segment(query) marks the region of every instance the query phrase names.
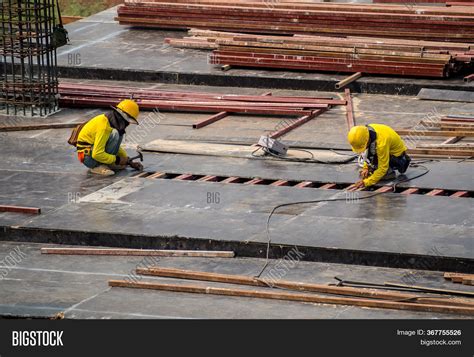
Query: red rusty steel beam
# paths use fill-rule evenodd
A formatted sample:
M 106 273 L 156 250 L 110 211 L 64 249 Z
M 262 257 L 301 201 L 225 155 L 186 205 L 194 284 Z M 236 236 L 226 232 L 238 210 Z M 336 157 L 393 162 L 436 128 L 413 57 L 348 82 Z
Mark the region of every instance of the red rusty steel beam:
M 351 89 L 345 89 L 345 98 L 347 102 L 346 109 L 346 120 L 349 131 L 353 126 L 357 125 L 355 123 L 353 104 L 352 101 L 352 96 L 350 90 Z
M 215 122 L 225 118 L 229 116 L 231 114 L 228 112 L 221 112 L 216 114 L 206 119 L 196 123 L 192 125 L 193 129 L 199 129 L 206 126 L 211 124 Z
M 444 195 L 445 191 L 441 189 L 436 189 L 432 190 L 425 194 L 428 196 L 439 196 Z
M 281 129 L 274 132 L 269 135 L 270 138 L 275 139 L 280 137 L 297 128 L 325 112 L 328 109 L 320 109 L 315 111 L 310 114 L 297 119 L 291 124 Z
M 305 181 L 303 182 L 302 182 L 294 186 L 294 187 L 299 188 L 301 188 L 314 187 L 314 183 L 310 181 Z
M 199 129 L 229 116 L 230 114 L 231 113 L 225 111 L 216 114 L 207 119 L 206 119 L 195 124 L 193 124 L 193 128 L 195 129 Z M 261 95 L 263 96 L 272 96 L 272 92 L 268 92 L 263 94 Z M 257 97 L 246 96 L 246 98 L 255 98 Z M 234 96 L 234 98 L 240 97 L 244 97 L 242 96 Z M 266 97 L 265 100 L 269 100 Z M 228 96 L 222 96 L 225 97 L 230 97 Z
M 474 81 L 474 74 L 469 75 L 464 77 L 464 82 L 469 82 Z
M 279 115 L 283 116 L 306 115 L 312 114 L 310 110 L 279 109 L 260 107 L 262 108 L 251 107 L 218 105 L 212 106 L 188 104 L 181 103 L 174 105 L 168 105 L 150 100 L 151 101 L 137 101 L 142 109 L 160 109 L 166 111 L 199 112 L 216 112 L 218 113 L 224 111 L 234 113 L 260 115 Z M 107 107 L 116 105 L 118 101 L 113 99 L 105 100 L 101 100 L 86 98 L 80 99 L 74 98 L 70 99 L 66 98 L 61 98 L 60 101 L 63 106 L 84 107 Z M 314 105 L 323 107 L 326 105 Z
M 401 191 L 401 194 L 406 195 L 416 194 L 420 192 L 419 188 L 410 188 L 406 190 L 405 189 L 402 193 Z
M 469 197 L 469 192 L 467 191 L 457 191 L 457 192 L 449 196 L 450 197 L 458 198 L 463 197 Z
M 290 184 L 290 182 L 285 180 L 279 180 L 274 182 L 269 186 L 289 186 Z
M 0 205 L 0 212 L 10 212 L 17 213 L 34 214 L 38 214 L 42 213 L 40 208 L 30 207 L 15 206 L 7 205 Z

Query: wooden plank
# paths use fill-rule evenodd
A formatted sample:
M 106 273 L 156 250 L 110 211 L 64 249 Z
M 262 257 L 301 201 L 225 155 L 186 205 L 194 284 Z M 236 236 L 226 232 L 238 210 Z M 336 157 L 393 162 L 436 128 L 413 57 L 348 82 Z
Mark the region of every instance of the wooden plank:
M 8 212 L 17 213 L 34 214 L 38 214 L 42 213 L 40 208 L 30 207 L 15 206 L 7 205 L 0 205 L 0 212 Z
M 83 123 L 51 123 L 47 124 L 33 124 L 29 125 L 7 126 L 0 126 L 0 132 L 22 131 L 41 130 L 61 129 L 66 128 L 73 128 Z
M 222 181 L 222 183 L 236 183 L 240 182 L 241 178 L 239 177 L 232 176 L 234 177 L 230 177 Z
M 290 184 L 290 182 L 285 180 L 279 180 L 274 182 L 269 186 L 279 186 L 277 187 L 284 186 L 289 186 Z
M 474 274 L 457 273 L 453 272 L 445 272 L 444 274 L 444 278 L 448 280 L 450 280 L 456 277 L 460 277 L 461 279 L 463 278 L 467 278 L 474 279 Z
M 310 181 L 305 181 L 303 182 L 302 182 L 294 186 L 294 187 L 299 188 L 303 188 L 314 187 L 314 183 Z
M 453 194 L 449 196 L 455 198 L 465 197 L 469 197 L 470 195 L 468 191 L 458 191 Z
M 205 257 L 228 258 L 233 258 L 236 254 L 231 251 L 210 251 L 188 250 L 160 250 L 138 249 L 125 249 L 119 248 L 115 249 L 109 248 L 52 248 L 44 247 L 40 249 L 42 254 L 69 255 L 86 255 L 109 256 L 151 256 L 174 257 Z
M 412 136 L 425 137 L 432 137 L 430 136 L 436 137 L 443 136 L 448 137 L 461 136 L 466 137 L 470 136 L 470 137 L 474 136 L 474 130 L 423 130 L 401 129 L 394 129 L 399 135 L 404 136 L 408 135 Z
M 402 193 L 401 191 L 401 194 L 406 195 L 416 194 L 420 191 L 419 188 L 410 188 L 406 190 L 405 189 Z
M 358 306 L 365 307 L 382 308 L 418 311 L 474 315 L 474 308 L 470 307 L 464 307 L 440 305 L 412 303 L 360 298 L 334 297 L 321 296 L 313 294 L 306 294 L 256 290 L 220 288 L 188 284 L 166 284 L 146 282 L 134 282 L 123 280 L 109 280 L 109 286 L 114 287 L 134 288 L 200 294 L 207 294 L 223 296 L 243 297 L 292 301 L 315 303 Z
M 383 192 L 381 193 L 393 192 L 393 187 L 389 186 L 384 186 L 379 188 L 378 189 L 374 191 L 377 192 Z
M 417 156 L 425 155 L 440 156 L 444 157 L 469 158 L 474 156 L 474 151 L 466 150 L 461 150 L 439 149 L 428 149 L 417 148 L 413 149 L 408 149 L 408 154 L 413 155 L 419 155 Z
M 325 184 L 317 188 L 322 189 L 335 189 L 337 188 L 337 184 L 335 183 L 327 183 L 329 184 Z
M 335 89 L 341 89 L 344 87 L 360 78 L 362 76 L 362 72 L 357 72 L 341 81 L 340 81 L 335 84 Z
M 208 182 L 216 182 L 218 179 L 218 177 L 213 175 L 208 175 L 206 176 L 205 176 L 197 180 L 197 181 Z
M 474 92 L 464 91 L 446 90 L 426 88 L 422 88 L 418 94 L 416 98 L 423 100 L 445 101 L 460 102 L 467 102 L 471 103 L 474 102 Z
M 188 270 L 172 268 L 154 267 L 149 267 L 145 268 L 136 268 L 137 274 L 162 277 L 183 279 L 251 286 L 262 287 L 272 287 L 290 290 L 317 293 L 324 293 L 347 296 L 367 297 L 372 298 L 394 300 L 419 300 L 420 303 L 431 303 L 474 307 L 474 302 L 464 299 L 457 298 L 451 299 L 431 297 L 425 297 L 418 299 L 419 295 L 402 292 L 371 289 L 341 286 L 336 286 L 292 281 L 277 279 L 271 279 L 259 278 L 248 276 Z
M 432 190 L 427 193 L 426 192 L 426 196 L 443 196 L 445 193 L 445 191 L 441 189 L 435 189 L 433 190 Z
M 157 179 L 166 177 L 167 175 L 166 173 L 158 172 L 155 173 L 150 175 L 145 178 L 150 179 Z

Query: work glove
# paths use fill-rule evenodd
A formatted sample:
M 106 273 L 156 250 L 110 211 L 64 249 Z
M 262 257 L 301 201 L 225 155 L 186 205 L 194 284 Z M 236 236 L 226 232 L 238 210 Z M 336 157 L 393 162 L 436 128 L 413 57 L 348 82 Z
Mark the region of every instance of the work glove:
M 119 157 L 119 160 L 117 164 L 121 166 L 124 166 L 128 164 L 129 157 Z
M 369 169 L 370 168 L 366 167 L 361 170 L 360 171 L 359 173 L 361 178 L 364 179 L 368 178 L 370 174 Z
M 143 165 L 139 162 L 131 162 L 130 161 L 129 166 L 138 171 L 143 171 Z
M 362 181 L 364 180 L 361 180 L 357 182 L 347 188 L 347 191 L 354 191 L 360 188 L 364 188 L 365 186 L 364 182 Z

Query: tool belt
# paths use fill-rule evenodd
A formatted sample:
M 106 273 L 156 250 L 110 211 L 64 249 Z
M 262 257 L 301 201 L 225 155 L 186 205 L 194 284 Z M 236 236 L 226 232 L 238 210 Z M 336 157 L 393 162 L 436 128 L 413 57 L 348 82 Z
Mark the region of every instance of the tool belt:
M 78 156 L 78 160 L 82 163 L 84 163 L 84 160 L 86 156 L 91 156 L 92 148 L 92 144 L 91 144 L 84 142 L 78 142 L 76 147 L 77 149 Z

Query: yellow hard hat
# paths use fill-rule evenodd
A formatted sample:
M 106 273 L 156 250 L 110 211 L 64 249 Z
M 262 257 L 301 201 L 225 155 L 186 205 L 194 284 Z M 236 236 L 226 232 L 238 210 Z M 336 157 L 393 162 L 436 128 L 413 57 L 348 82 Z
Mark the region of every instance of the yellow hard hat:
M 367 127 L 363 126 L 356 126 L 352 127 L 348 134 L 348 140 L 354 152 L 359 153 L 363 152 L 366 148 L 369 140 L 369 131 Z
M 122 113 L 120 114 L 125 113 L 127 115 L 121 115 L 125 118 L 124 119 L 131 123 L 138 124 L 139 108 L 138 104 L 134 101 L 129 99 L 127 99 L 122 101 L 115 107 Z

